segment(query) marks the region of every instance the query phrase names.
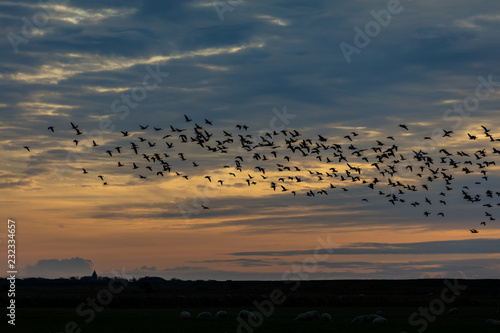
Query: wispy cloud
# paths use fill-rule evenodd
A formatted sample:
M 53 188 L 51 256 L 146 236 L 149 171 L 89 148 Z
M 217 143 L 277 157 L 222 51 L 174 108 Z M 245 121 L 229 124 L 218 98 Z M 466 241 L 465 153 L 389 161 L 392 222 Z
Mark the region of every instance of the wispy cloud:
M 56 55 L 57 61 L 46 64 L 35 70 L 35 73 L 17 73 L 10 76 L 11 79 L 17 81 L 25 81 L 31 83 L 57 84 L 59 81 L 67 79 L 77 74 L 107 71 L 117 71 L 139 65 L 144 65 L 161 63 L 181 59 L 197 57 L 205 57 L 218 55 L 235 53 L 250 48 L 258 48 L 263 47 L 263 44 L 252 44 L 221 48 L 210 48 L 193 51 L 185 52 L 179 54 L 164 56 L 153 56 L 149 58 L 135 59 L 120 57 L 115 57 L 111 58 L 98 55 L 92 55 L 83 53 L 79 54 L 60 54 Z
M 333 255 L 340 255 L 387 254 L 479 254 L 500 254 L 500 239 L 493 239 L 484 238 L 480 239 L 454 240 L 410 243 L 367 243 L 361 242 L 340 246 L 331 253 Z M 311 250 L 268 251 L 240 252 L 228 253 L 229 255 L 240 256 L 285 256 L 310 255 L 319 251 L 311 249 Z M 319 253 L 326 253 L 326 250 L 320 250 Z

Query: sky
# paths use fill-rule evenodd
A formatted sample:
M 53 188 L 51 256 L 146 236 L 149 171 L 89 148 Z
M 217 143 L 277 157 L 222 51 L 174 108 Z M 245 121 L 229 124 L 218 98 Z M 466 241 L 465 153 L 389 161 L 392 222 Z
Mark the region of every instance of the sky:
M 491 0 L 417 1 L 225 1 L 84 1 L 53 0 L 47 1 L 0 1 L 0 129 L 0 211 L 3 219 L 0 241 L 7 245 L 7 219 L 16 221 L 16 266 L 21 277 L 62 277 L 90 275 L 93 270 L 109 277 L 119 270 L 135 277 L 152 276 L 190 280 L 492 278 L 497 278 L 500 266 L 499 190 L 500 142 L 499 100 L 500 69 L 497 51 L 500 2 Z M 377 158 L 388 149 L 395 155 Z M 1 261 L 2 274 L 6 271 L 6 260 Z M 131 142 L 138 146 L 135 155 Z

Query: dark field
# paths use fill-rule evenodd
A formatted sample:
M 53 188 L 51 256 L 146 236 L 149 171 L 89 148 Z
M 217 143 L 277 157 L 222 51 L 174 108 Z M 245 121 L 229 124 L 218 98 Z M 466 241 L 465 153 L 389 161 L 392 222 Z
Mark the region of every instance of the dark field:
M 119 291 L 120 282 L 107 280 L 92 281 L 50 280 L 33 279 L 16 281 L 16 326 L 6 325 L 7 317 L 3 314 L 2 332 L 142 332 L 238 332 L 239 323 L 236 319 L 239 310 L 246 309 L 257 314 L 258 322 L 247 326 L 254 332 L 425 332 L 500 332 L 500 326 L 490 326 L 483 324 L 486 319 L 500 319 L 497 312 L 500 308 L 500 284 L 498 280 L 406 280 L 304 281 L 287 283 L 280 281 L 169 281 L 153 278 L 131 282 L 122 282 L 126 286 Z M 387 319 L 387 324 L 359 323 L 349 323 L 353 318 L 359 315 L 374 313 L 381 309 Z M 333 317 L 331 322 L 316 320 L 303 322 L 293 321 L 297 314 L 311 310 L 328 313 Z M 198 312 L 209 311 L 213 315 L 220 310 L 226 310 L 230 317 L 204 320 L 196 319 Z M 2 304 L 6 304 L 7 296 L 6 281 L 2 280 Z M 413 318 L 413 326 L 409 321 L 410 315 L 428 309 L 428 319 L 419 314 Z M 192 318 L 180 318 L 180 311 L 190 311 Z M 450 308 L 458 308 L 458 314 L 446 314 Z M 459 291 L 454 295 L 450 286 Z

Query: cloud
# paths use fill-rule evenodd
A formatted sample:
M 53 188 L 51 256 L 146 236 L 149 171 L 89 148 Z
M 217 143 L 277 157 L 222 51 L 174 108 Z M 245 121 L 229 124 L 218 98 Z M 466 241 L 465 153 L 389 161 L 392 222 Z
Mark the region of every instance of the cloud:
M 35 69 L 35 73 L 16 73 L 10 79 L 17 81 L 38 82 L 48 84 L 56 84 L 62 80 L 66 80 L 76 75 L 88 73 L 99 72 L 118 71 L 138 65 L 147 65 L 163 63 L 175 60 L 188 58 L 207 57 L 223 54 L 231 54 L 243 51 L 249 48 L 263 47 L 263 44 L 252 44 L 248 45 L 236 45 L 224 48 L 209 48 L 171 55 L 158 55 L 145 59 L 133 59 L 121 57 L 117 58 L 102 57 L 83 53 L 77 54 L 58 54 L 52 63 L 43 65 L 41 68 Z M 54 109 L 60 108 L 71 109 L 73 106 L 65 105 L 48 105 L 39 103 L 38 107 L 42 107 L 47 110 L 45 114 L 54 115 Z M 33 107 L 33 103 L 23 103 L 28 107 Z
M 369 243 L 363 242 L 357 243 L 353 243 L 333 249 L 309 250 L 270 251 L 260 251 L 238 252 L 228 253 L 228 255 L 241 256 L 288 256 L 320 254 L 343 255 L 388 254 L 500 254 L 500 239 L 469 239 L 467 240 L 432 241 L 426 242 L 404 243 Z
M 212 260 L 192 261 L 190 262 L 197 263 L 203 263 L 210 264 L 217 263 L 236 264 L 237 266 L 246 267 L 257 267 L 270 266 L 282 263 L 283 264 L 284 262 L 278 260 L 274 260 L 254 259 L 241 258 L 239 259 L 230 259 Z
M 395 260 L 373 261 L 321 261 L 316 263 L 308 262 L 306 267 L 302 266 L 303 262 L 298 261 L 282 262 L 277 262 L 279 269 L 268 272 L 262 272 L 254 268 L 258 266 L 240 264 L 244 271 L 234 270 L 228 266 L 224 269 L 216 269 L 204 266 L 182 266 L 160 269 L 155 272 L 154 276 L 162 277 L 166 279 L 177 278 L 185 280 L 211 279 L 222 280 L 292 280 L 298 278 L 298 274 L 290 274 L 290 272 L 301 272 L 303 277 L 311 280 L 352 279 L 390 279 L 445 278 L 490 279 L 497 278 L 497 273 L 500 268 L 500 259 L 494 258 L 484 259 L 463 259 L 399 261 Z M 143 276 L 151 276 L 151 272 L 135 270 L 129 273 L 137 278 Z M 228 265 L 229 261 L 222 260 L 213 262 Z
M 31 277 L 37 277 L 56 278 L 60 277 L 83 276 L 90 276 L 94 270 L 92 261 L 77 257 L 69 259 L 46 259 L 40 260 L 34 265 L 28 265 L 25 269 L 25 275 Z
M 158 269 L 154 266 L 149 267 L 145 265 L 135 270 L 136 271 L 141 272 L 139 271 L 146 272 L 154 272 Z

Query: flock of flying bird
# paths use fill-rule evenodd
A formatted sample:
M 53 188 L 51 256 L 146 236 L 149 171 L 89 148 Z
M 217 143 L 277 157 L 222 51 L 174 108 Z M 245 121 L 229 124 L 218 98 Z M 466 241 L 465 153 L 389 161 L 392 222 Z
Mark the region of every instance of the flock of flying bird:
M 249 134 L 247 125 L 237 125 L 231 130 L 224 130 L 216 135 L 212 130 L 213 122 L 205 118 L 201 126 L 195 122 L 192 130 L 171 126 L 167 129 L 140 124 L 137 132 L 121 131 L 122 140 L 128 140 L 129 149 L 124 148 L 125 142 L 120 146 L 108 147 L 89 138 L 85 139 L 84 131 L 71 121 L 71 129 L 75 131 L 73 142 L 76 148 L 84 139 L 100 154 L 106 155 L 117 168 L 125 169 L 142 181 L 147 181 L 154 177 L 180 177 L 191 181 L 189 170 L 212 162 L 191 160 L 189 154 L 199 156 L 200 152 L 175 148 L 195 145 L 208 152 L 218 154 L 228 154 L 233 150 L 238 150 L 237 155 L 221 159 L 221 155 L 215 155 L 219 164 L 221 160 L 229 162 L 219 166 L 225 176 L 202 175 L 206 182 L 219 186 L 239 183 L 248 186 L 264 186 L 274 192 L 287 192 L 294 196 L 303 195 L 310 197 L 332 195 L 336 190 L 344 194 L 358 184 L 370 189 L 375 194 L 385 198 L 389 205 L 409 204 L 414 207 L 425 206 L 422 216 L 434 215 L 444 217 L 444 208 L 451 193 L 456 193 L 468 203 L 483 206 L 484 216 L 480 226 L 486 226 L 486 220 L 495 221 L 492 209 L 500 204 L 492 201 L 500 197 L 500 192 L 478 186 L 475 190 L 470 188 L 488 181 L 488 168 L 496 164 L 492 158 L 500 153 L 495 147 L 466 152 L 462 150 L 453 153 L 441 148 L 437 157 L 432 157 L 432 153 L 420 150 L 402 151 L 394 136 L 387 136 L 383 141 L 375 140 L 370 146 L 360 147 L 357 143 L 361 134 L 353 131 L 344 136 L 342 144 L 332 143 L 331 139 L 319 134 L 313 139 L 307 138 L 296 130 L 286 130 Z M 491 145 L 500 140 L 493 137 L 489 128 L 481 126 L 485 137 Z M 471 177 L 476 178 L 472 185 L 459 186 L 456 190 L 454 183 Z M 93 174 L 107 186 L 108 182 L 102 174 L 82 168 L 84 174 Z M 454 132 L 443 129 L 442 139 L 451 138 Z M 399 130 L 403 132 L 410 131 L 406 125 L 399 124 Z M 185 124 L 194 124 L 192 119 L 184 114 Z M 468 140 L 476 141 L 479 136 L 468 133 Z M 411 201 L 411 194 L 424 191 Z M 428 210 L 437 206 L 439 211 L 433 213 Z M 439 195 L 439 201 L 431 197 L 431 193 Z M 48 131 L 55 133 L 55 126 L 49 126 Z M 477 228 L 471 228 L 470 233 L 478 233 Z M 435 140 L 426 136 L 423 140 Z M 362 202 L 368 202 L 368 198 L 363 198 Z M 30 153 L 30 147 L 24 146 Z M 212 169 L 213 165 L 204 165 Z M 200 205 L 205 210 L 208 206 Z

